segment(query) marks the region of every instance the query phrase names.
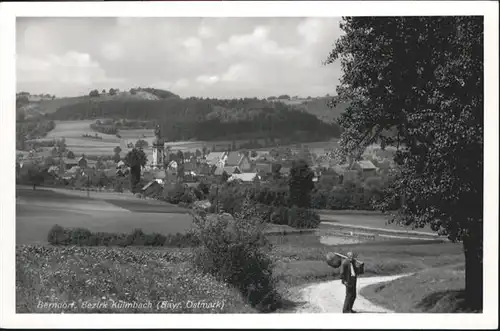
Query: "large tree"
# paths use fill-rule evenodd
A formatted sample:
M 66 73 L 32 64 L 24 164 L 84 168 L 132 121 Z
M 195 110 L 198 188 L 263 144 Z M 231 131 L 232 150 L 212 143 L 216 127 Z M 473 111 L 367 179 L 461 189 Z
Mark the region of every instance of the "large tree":
M 359 153 L 369 144 L 378 141 L 382 146 L 393 145 L 398 147 L 395 160 L 400 166 L 399 178 L 392 186 L 387 198 L 401 197 L 398 212 L 394 214 L 394 220 L 417 227 L 429 226 L 453 241 L 462 241 L 466 264 L 466 298 L 473 309 L 482 309 L 483 277 L 483 86 L 483 17 L 443 17 L 368 17 L 344 18 L 340 28 L 346 33 L 338 39 L 326 62 L 340 61 L 343 71 L 340 85 L 337 89 L 340 99 L 350 103 L 338 122 L 344 129 L 340 141 L 339 158 Z M 386 207 L 389 202 L 380 205 L 382 210 Z
M 145 166 L 147 162 L 147 157 L 142 149 L 135 148 L 126 154 L 124 161 L 127 166 L 130 167 L 130 176 L 131 192 L 136 193 L 138 189 L 138 185 L 140 182 L 141 171 L 141 167 Z
M 303 208 L 309 208 L 311 204 L 311 192 L 314 187 L 313 179 L 314 175 L 313 171 L 309 167 L 306 161 L 301 159 L 301 160 L 294 161 L 290 170 L 290 174 L 288 182 L 289 186 L 289 200 L 290 206 L 295 206 Z

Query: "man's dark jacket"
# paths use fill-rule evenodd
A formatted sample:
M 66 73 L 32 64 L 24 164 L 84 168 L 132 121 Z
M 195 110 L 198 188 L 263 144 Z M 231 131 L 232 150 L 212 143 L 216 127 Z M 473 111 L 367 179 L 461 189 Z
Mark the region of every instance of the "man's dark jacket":
M 356 261 L 351 262 L 350 260 L 346 259 L 342 262 L 340 269 L 340 277 L 343 283 L 350 287 L 356 285 L 356 279 L 358 275 L 362 273 L 362 268 L 358 267 Z M 356 276 L 351 275 L 350 264 L 352 263 Z

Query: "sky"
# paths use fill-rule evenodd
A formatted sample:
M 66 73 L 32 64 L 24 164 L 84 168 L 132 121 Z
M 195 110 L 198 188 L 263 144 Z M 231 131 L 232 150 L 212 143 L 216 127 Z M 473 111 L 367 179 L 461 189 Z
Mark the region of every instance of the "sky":
M 339 27 L 340 18 L 103 18 L 44 18 L 18 18 L 16 22 L 16 50 L 17 92 L 24 91 L 34 94 L 49 93 L 59 97 L 85 95 L 93 89 L 118 88 L 123 91 L 135 87 L 151 87 L 168 90 L 183 97 L 191 96 L 221 98 L 257 97 L 277 96 L 282 94 L 297 95 L 302 97 L 313 96 L 334 95 L 341 74 L 340 63 L 323 65 L 335 41 L 342 33 Z

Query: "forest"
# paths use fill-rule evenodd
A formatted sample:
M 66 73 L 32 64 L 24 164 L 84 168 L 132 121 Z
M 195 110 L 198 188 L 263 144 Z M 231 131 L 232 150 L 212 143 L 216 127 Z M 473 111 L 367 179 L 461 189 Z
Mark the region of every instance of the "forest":
M 188 99 L 170 98 L 159 100 L 118 100 L 104 101 L 92 104 L 88 103 L 76 103 L 59 108 L 55 113 L 48 116 L 53 120 L 78 120 L 104 118 L 116 120 L 126 119 L 130 120 L 151 121 L 160 124 L 163 136 L 171 141 L 194 139 L 202 140 L 233 139 L 251 139 L 260 137 L 277 138 L 287 138 L 292 141 L 300 142 L 311 141 L 318 141 L 340 136 L 341 131 L 338 125 L 325 123 L 313 115 L 278 102 L 269 102 L 265 100 L 253 99 L 238 99 L 228 100 L 193 98 Z M 110 133 L 114 129 L 109 128 Z

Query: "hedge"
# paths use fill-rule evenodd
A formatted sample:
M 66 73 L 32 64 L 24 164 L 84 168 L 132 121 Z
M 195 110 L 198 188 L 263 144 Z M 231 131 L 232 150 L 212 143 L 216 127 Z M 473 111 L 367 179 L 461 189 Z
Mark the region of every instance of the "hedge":
M 157 233 L 146 234 L 141 229 L 137 229 L 129 234 L 123 233 L 97 232 L 93 232 L 84 228 L 64 228 L 56 224 L 49 231 L 47 239 L 50 244 L 57 245 L 97 246 L 118 246 L 122 247 L 131 246 L 152 246 L 175 247 L 193 247 L 199 244 L 195 236 L 190 232 L 183 234 L 178 233 L 165 235 Z

